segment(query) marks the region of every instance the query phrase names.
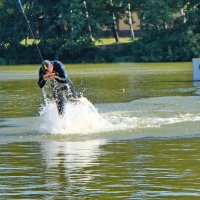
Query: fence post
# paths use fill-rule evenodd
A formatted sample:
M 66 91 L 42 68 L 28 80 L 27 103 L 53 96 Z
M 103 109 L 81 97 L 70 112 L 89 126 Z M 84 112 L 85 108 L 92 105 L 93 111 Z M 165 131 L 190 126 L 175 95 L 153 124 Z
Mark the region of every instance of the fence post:
M 193 67 L 193 81 L 200 81 L 200 58 L 194 58 L 192 59 Z

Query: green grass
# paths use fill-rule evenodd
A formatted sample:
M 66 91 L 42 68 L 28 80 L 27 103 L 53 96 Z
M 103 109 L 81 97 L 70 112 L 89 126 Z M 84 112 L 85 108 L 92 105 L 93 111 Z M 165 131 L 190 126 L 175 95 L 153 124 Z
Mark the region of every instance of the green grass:
M 116 42 L 114 38 L 101 38 L 101 39 L 95 42 L 96 47 L 97 46 L 101 45 L 105 45 L 116 44 Z M 120 37 L 119 39 L 119 43 L 128 43 L 133 41 L 132 38 L 128 37 Z
M 99 40 L 95 42 L 96 47 L 97 46 L 101 45 L 105 45 L 116 44 L 116 42 L 114 38 L 100 38 Z M 119 43 L 127 43 L 132 42 L 132 38 L 128 37 L 120 37 L 119 39 Z M 35 43 L 38 44 L 39 44 L 40 41 L 39 40 L 29 39 L 27 41 L 27 45 L 31 45 Z M 25 45 L 26 42 L 25 39 L 20 42 L 23 45 Z
M 6 71 L 4 70 L 10 71 L 8 70 L 12 71 L 14 70 L 23 71 L 33 71 L 37 69 L 39 69 L 40 64 L 36 65 L 1 65 L 0 67 L 0 71 Z
M 35 39 L 37 40 L 31 39 L 27 39 L 27 44 L 28 46 L 34 44 L 39 44 L 40 40 Z M 26 45 L 26 43 L 25 39 L 21 41 L 20 44 L 25 45 Z

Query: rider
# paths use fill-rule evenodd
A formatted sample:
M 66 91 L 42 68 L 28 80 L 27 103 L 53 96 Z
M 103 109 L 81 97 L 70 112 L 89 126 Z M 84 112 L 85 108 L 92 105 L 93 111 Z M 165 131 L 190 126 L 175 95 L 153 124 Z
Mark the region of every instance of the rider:
M 41 66 L 39 70 L 39 77 L 38 84 L 40 88 L 43 88 L 46 83 L 47 80 L 55 80 L 54 84 L 53 85 L 53 96 L 57 105 L 58 111 L 60 115 L 62 115 L 64 110 L 64 102 L 65 100 L 63 92 L 69 89 L 72 93 L 73 98 L 77 98 L 81 96 L 79 94 L 75 92 L 75 90 L 74 86 L 72 82 L 67 75 L 64 65 L 59 61 L 53 60 L 55 61 L 44 60 L 41 64 Z M 59 84 L 55 84 L 56 81 Z

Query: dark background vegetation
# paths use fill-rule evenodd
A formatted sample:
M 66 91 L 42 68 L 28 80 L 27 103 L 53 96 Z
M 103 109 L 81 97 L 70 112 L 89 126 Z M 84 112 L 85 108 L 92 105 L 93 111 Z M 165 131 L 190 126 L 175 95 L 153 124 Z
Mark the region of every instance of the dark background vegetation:
M 199 0 L 106 0 L 89 0 L 85 1 L 79 0 L 21 0 L 25 11 L 36 38 L 36 41 L 45 59 L 59 59 L 66 63 L 113 62 L 149 62 L 172 61 L 191 61 L 192 57 L 200 57 L 200 4 Z M 0 0 L 0 64 L 13 64 L 36 63 L 41 62 L 34 44 L 30 45 L 29 42 L 32 38 L 19 5 L 18 0 Z M 131 11 L 138 14 L 140 21 L 140 35 L 130 43 L 117 43 L 112 45 L 96 46 L 95 42 L 101 38 L 105 27 L 110 31 L 110 35 L 117 39 L 115 27 L 115 22 L 123 18 L 127 18 L 127 5 L 130 4 Z

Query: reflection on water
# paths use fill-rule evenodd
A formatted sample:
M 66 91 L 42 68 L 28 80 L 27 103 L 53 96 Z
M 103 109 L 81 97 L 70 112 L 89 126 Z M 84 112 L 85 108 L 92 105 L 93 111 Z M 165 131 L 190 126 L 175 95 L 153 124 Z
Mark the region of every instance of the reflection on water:
M 99 150 L 99 146 L 105 144 L 105 141 L 101 140 L 97 140 L 97 141 L 93 140 L 71 142 L 64 142 L 60 141 L 60 142 L 49 140 L 47 140 L 41 144 L 42 153 L 48 168 L 57 168 L 62 163 L 67 172 L 75 170 L 79 170 L 81 168 L 92 166 L 92 164 L 97 162 L 95 161 L 98 157 L 100 153 Z M 63 155 L 61 159 L 60 161 L 60 155 Z
M 156 140 L 149 139 L 115 142 L 108 142 L 97 140 L 70 142 L 52 140 L 47 140 L 41 143 L 37 142 L 12 143 L 0 146 L 4 153 L 0 155 L 0 195 L 1 199 L 85 199 L 89 198 L 92 199 L 142 199 L 187 199 L 200 198 L 200 194 L 199 175 L 200 171 L 199 166 L 199 138 L 188 138 L 184 139 Z

